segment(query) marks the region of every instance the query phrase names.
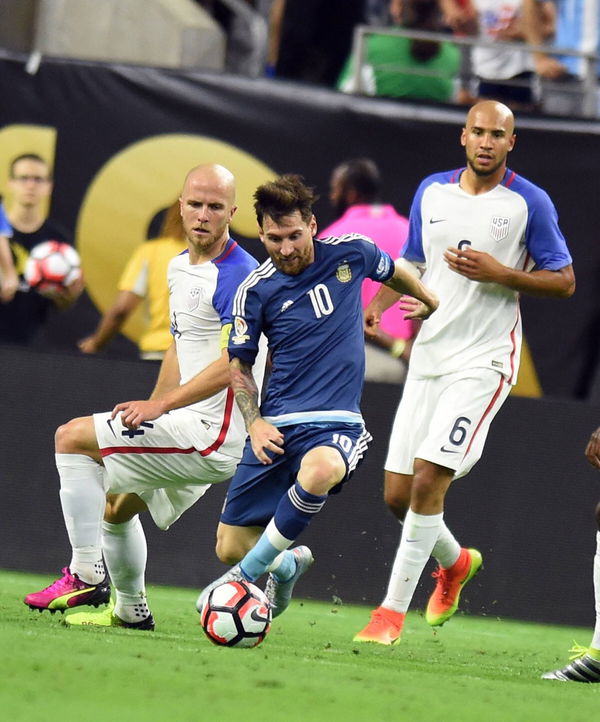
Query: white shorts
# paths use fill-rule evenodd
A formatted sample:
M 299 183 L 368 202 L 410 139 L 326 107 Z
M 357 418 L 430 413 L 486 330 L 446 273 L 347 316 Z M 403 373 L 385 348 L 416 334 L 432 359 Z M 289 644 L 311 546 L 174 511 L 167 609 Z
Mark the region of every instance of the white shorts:
M 481 368 L 468 370 L 431 378 L 420 378 L 408 377 L 392 428 L 385 467 L 387 471 L 409 475 L 414 474 L 414 458 L 423 459 L 455 471 L 455 479 L 466 475 L 481 457 L 491 422 L 509 394 L 511 387 L 502 375 L 490 369 Z
M 212 484 L 230 480 L 240 458 L 209 449 L 214 441 L 202 424 L 198 413 L 184 409 L 177 409 L 150 422 L 144 422 L 139 429 L 132 431 L 122 425 L 119 416 L 112 420 L 110 412 L 93 414 L 96 435 L 105 469 L 105 489 L 107 493 L 136 493 L 146 503 L 154 521 L 159 528 L 166 529 L 172 524 L 205 493 Z

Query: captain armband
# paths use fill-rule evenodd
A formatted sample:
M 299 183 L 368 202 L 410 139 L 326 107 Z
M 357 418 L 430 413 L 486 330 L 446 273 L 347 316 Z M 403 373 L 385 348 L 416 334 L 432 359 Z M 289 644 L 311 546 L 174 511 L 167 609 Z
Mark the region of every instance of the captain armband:
M 400 338 L 395 340 L 394 341 L 389 350 L 391 356 L 397 359 L 401 357 L 404 352 L 406 348 L 406 340 Z
M 227 348 L 229 343 L 229 338 L 232 327 L 232 323 L 227 323 L 221 327 L 220 344 L 221 351 Z

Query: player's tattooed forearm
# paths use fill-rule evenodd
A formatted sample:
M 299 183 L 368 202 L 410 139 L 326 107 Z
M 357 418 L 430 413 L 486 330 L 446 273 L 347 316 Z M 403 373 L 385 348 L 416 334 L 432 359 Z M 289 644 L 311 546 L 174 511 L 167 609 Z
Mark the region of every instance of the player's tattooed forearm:
M 260 411 L 258 405 L 258 390 L 253 376 L 251 367 L 237 360 L 231 363 L 231 384 L 233 388 L 237 404 L 242 414 L 247 429 L 260 415 Z
M 247 429 L 248 429 L 255 420 L 261 415 L 257 403 L 257 395 L 250 395 L 246 389 L 240 389 L 235 392 L 236 401 L 239 407 Z

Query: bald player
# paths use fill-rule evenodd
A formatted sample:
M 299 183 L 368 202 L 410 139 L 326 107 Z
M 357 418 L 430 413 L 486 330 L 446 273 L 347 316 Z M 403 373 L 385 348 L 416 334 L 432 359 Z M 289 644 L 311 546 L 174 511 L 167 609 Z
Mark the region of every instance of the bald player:
M 62 611 L 79 605 L 97 605 L 109 602 L 110 588 L 102 554 L 116 590 L 116 606 L 100 613 L 70 615 L 67 623 L 154 629 L 154 621 L 147 604 L 145 589 L 146 541 L 138 513 L 148 511 L 159 528 L 166 529 L 213 484 L 230 479 L 241 456 L 246 432 L 231 391 L 227 349 L 234 292 L 258 263 L 229 236 L 229 224 L 235 212 L 235 179 L 227 169 L 216 164 L 194 167 L 186 176 L 180 199 L 182 221 L 188 248 L 169 262 L 168 273 L 172 343 L 162 363 L 151 399 L 118 403 L 112 411 L 74 419 L 58 428 L 55 438 L 56 464 L 60 479 L 60 498 L 73 556 L 62 577 L 42 591 L 25 596 L 25 605 L 38 610 Z
M 438 561 L 437 583 L 426 610 L 426 621 L 434 627 L 445 623 L 457 609 L 461 590 L 482 565 L 480 552 L 461 547 L 444 522 L 444 498 L 453 480 L 465 476 L 480 458 L 490 424 L 517 379 L 521 341 L 519 294 L 564 298 L 572 295 L 575 287 L 571 258 L 558 224 L 555 207 L 544 191 L 507 167 L 507 156 L 515 147 L 514 117 L 505 104 L 487 100 L 471 107 L 459 139 L 466 152 L 466 167 L 431 175 L 420 184 L 412 204 L 408 239 L 402 259 L 440 299 L 439 309 L 423 327 L 413 347 L 406 384 L 393 426 L 385 466 L 384 494 L 386 503 L 404 524 L 384 601 L 372 614 L 370 623 L 354 637 L 358 641 L 392 644 L 397 642 L 417 584 L 430 555 Z M 366 327 L 376 328 L 383 311 L 399 298 L 392 290 L 384 286 L 365 311 Z

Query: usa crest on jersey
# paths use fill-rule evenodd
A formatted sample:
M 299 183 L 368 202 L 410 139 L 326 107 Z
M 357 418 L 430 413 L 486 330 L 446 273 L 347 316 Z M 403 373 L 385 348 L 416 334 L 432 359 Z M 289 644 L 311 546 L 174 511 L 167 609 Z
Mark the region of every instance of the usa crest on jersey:
M 490 229 L 490 233 L 493 239 L 498 242 L 506 238 L 509 232 L 510 223 L 510 219 L 506 217 L 494 216 L 492 219 Z
M 193 287 L 189 289 L 188 294 L 186 300 L 186 304 L 187 308 L 190 312 L 194 311 L 199 307 L 202 296 L 202 289 L 198 287 Z

